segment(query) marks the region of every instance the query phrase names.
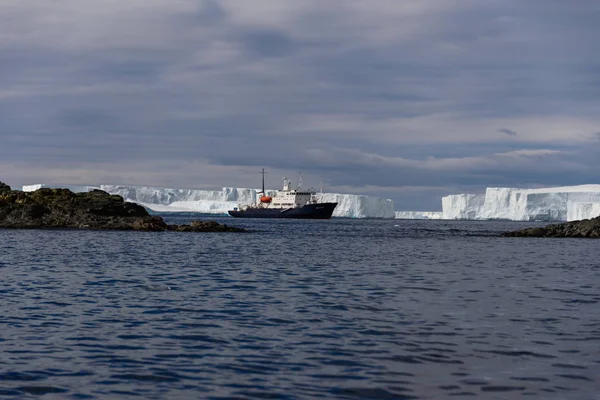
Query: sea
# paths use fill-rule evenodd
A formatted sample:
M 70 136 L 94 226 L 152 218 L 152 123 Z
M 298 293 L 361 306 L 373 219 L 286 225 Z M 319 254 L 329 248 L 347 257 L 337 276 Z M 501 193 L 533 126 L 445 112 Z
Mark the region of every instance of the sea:
M 56 230 L 0 230 L 0 398 L 39 399 L 441 399 L 600 399 L 600 241 L 579 239 L 503 238 L 501 232 L 545 224 L 492 221 L 427 221 L 360 219 L 335 219 L 324 221 L 276 220 L 250 220 L 200 216 L 251 230 L 245 233 L 174 233 Z M 190 222 L 194 215 L 165 215 L 168 223 Z

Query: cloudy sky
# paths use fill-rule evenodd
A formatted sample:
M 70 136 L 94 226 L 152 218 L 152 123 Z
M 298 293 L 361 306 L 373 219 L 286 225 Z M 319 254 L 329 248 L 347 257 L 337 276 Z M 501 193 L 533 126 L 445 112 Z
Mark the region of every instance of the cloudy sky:
M 269 186 L 278 188 L 282 176 L 294 177 L 301 170 L 306 183 L 317 187 L 322 180 L 327 191 L 376 195 L 394 199 L 398 210 L 441 210 L 440 196 L 457 192 L 482 192 L 486 186 L 536 187 L 600 182 L 600 1 L 594 0 L 33 0 L 0 0 L 0 179 L 14 186 L 31 183 L 121 183 L 187 188 L 258 187 L 261 167 L 267 168 Z

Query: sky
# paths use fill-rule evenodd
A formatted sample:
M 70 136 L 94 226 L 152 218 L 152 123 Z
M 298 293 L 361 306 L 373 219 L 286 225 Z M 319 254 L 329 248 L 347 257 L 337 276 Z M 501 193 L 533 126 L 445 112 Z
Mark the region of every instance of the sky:
M 180 188 L 260 187 L 260 168 L 266 168 L 267 187 L 279 189 L 284 175 L 294 180 L 300 170 L 305 186 L 324 187 L 325 191 L 379 196 L 393 199 L 397 210 L 441 210 L 441 197 L 453 193 L 482 193 L 487 186 L 536 187 L 600 183 L 600 2 L 596 0 L 173 0 L 0 0 L 0 180 L 17 187 L 24 184 L 126 184 Z

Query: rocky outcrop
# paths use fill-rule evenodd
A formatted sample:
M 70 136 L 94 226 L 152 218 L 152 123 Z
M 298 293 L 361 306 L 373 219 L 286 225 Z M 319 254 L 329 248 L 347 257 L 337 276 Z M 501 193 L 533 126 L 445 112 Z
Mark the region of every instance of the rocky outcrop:
M 239 232 L 245 230 L 238 228 L 229 226 L 225 224 L 220 224 L 214 221 L 192 221 L 190 225 L 168 225 L 166 230 L 181 232 Z
M 545 227 L 533 228 L 528 228 L 517 231 L 504 233 L 503 236 L 510 237 L 544 237 L 567 238 L 600 238 L 600 217 L 590 219 L 559 224 L 549 225 Z
M 74 193 L 67 189 L 54 189 L 44 188 L 28 193 L 10 190 L 9 186 L 0 181 L 0 228 L 62 228 L 118 230 L 158 231 L 205 232 L 224 232 L 243 231 L 243 229 L 231 227 L 213 222 L 195 221 L 190 225 L 167 225 L 161 217 L 149 215 L 145 208 L 135 203 L 125 202 L 120 195 L 112 195 L 100 190 L 95 190 L 83 193 Z

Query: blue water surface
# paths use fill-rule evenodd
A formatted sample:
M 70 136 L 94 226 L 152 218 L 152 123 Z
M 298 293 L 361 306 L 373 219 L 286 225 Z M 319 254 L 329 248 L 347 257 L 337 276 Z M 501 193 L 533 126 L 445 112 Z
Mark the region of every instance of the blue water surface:
M 524 223 L 332 219 L 328 221 L 242 220 L 220 217 L 217 221 L 252 229 L 251 233 L 163 233 L 54 230 L 0 230 L 0 398 L 88 399 L 103 398 L 186 399 L 319 399 L 430 399 L 453 398 L 507 399 L 600 399 L 600 240 L 501 238 L 497 233 L 532 225 Z M 192 218 L 169 215 L 166 220 L 179 223 Z

